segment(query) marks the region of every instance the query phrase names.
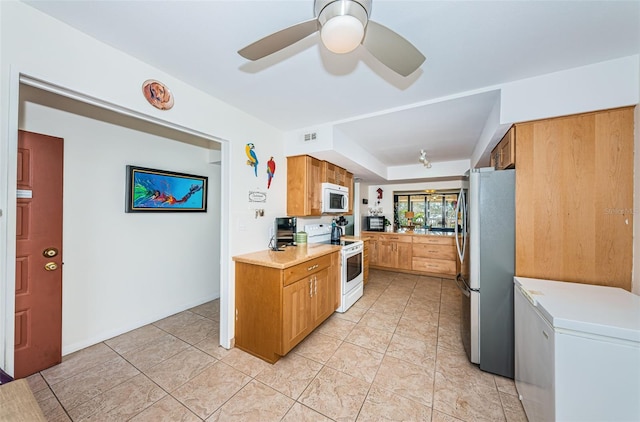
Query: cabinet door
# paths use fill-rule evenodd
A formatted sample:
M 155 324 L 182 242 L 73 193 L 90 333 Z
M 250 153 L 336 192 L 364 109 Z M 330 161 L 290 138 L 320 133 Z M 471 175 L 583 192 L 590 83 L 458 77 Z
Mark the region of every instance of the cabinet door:
M 303 339 L 312 330 L 310 318 L 311 311 L 311 297 L 313 293 L 313 274 L 283 288 L 283 308 L 282 331 L 283 335 L 282 354 L 284 355 Z
M 339 167 L 336 166 L 335 176 L 336 182 L 336 184 L 343 186 L 348 186 L 346 183 L 346 177 L 347 173 L 346 169 Z
M 353 175 L 354 174 L 347 172 L 346 173 L 344 185 L 345 186 L 349 188 L 349 201 L 348 214 L 353 214 L 354 191 Z
M 310 212 L 308 215 L 321 215 L 321 211 L 322 191 L 321 192 L 322 174 L 321 161 L 311 157 L 308 157 L 309 161 L 307 177 L 307 181 L 308 189 L 311 194 L 305 199 L 308 201 L 310 197 L 310 202 L 309 206 Z
M 337 184 L 336 177 L 336 168 L 338 167 L 333 164 L 326 161 L 322 161 L 321 166 L 322 166 L 322 170 L 321 174 L 322 182 Z
M 412 243 L 398 242 L 395 245 L 395 257 L 396 263 L 395 268 L 411 270 L 412 268 Z
M 333 291 L 335 287 L 330 283 L 329 270 L 325 269 L 318 272 L 312 277 L 313 281 L 312 314 L 312 328 L 314 328 L 321 323 L 335 311 L 334 303 L 335 304 Z
M 511 127 L 500 143 L 499 148 L 500 165 L 500 169 L 515 168 L 515 126 Z
M 309 156 L 303 155 L 301 156 L 287 157 L 287 215 L 292 216 L 298 216 L 321 215 L 321 193 L 322 171 L 321 161 Z
M 525 123 L 516 125 L 517 174 L 516 181 L 516 276 L 608 285 L 631 291 L 633 263 L 633 226 L 637 214 L 634 205 L 634 108 L 623 108 Z
M 377 236 L 375 237 L 371 237 L 369 241 L 369 264 L 372 265 L 379 265 L 378 254 L 379 244 L 379 240 Z
M 377 265 L 384 267 L 395 267 L 396 262 L 395 255 L 395 242 L 381 239 L 377 242 L 378 248 Z

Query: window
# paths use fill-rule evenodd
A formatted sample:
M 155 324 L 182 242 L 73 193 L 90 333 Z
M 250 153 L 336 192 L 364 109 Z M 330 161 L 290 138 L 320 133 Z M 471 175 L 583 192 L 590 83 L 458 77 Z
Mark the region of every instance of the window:
M 453 230 L 457 221 L 455 211 L 458 195 L 455 193 L 428 193 L 423 194 L 402 194 L 394 195 L 394 221 L 397 227 L 405 227 L 409 226 L 409 222 L 405 215 L 406 211 L 412 211 L 414 214 L 412 225 L 416 227 L 444 230 Z

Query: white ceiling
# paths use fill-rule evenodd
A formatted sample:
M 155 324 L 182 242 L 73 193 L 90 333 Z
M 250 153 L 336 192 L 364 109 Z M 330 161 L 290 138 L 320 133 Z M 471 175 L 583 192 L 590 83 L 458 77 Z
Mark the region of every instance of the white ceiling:
M 26 1 L 34 7 L 98 39 L 170 74 L 284 131 L 335 123 L 335 129 L 362 146 L 387 167 L 416 164 L 420 149 L 425 149 L 433 162 L 469 159 L 498 94 L 492 88 L 511 81 L 635 54 L 640 50 L 640 1 L 425 1 L 373 0 L 371 19 L 392 29 L 414 44 L 426 57 L 425 63 L 413 74 L 404 78 L 384 67 L 362 46 L 347 55 L 333 55 L 322 46 L 317 33 L 277 53 L 256 62 L 249 62 L 237 54 L 237 50 L 273 32 L 313 17 L 313 0 L 267 1 L 68 1 Z

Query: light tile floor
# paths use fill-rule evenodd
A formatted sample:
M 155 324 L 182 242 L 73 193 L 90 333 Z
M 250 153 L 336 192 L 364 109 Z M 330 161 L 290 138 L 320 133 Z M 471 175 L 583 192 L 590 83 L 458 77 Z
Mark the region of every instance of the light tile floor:
M 463 350 L 459 333 L 460 294 L 452 281 L 383 271 L 372 271 L 363 297 L 345 314 L 336 313 L 285 357 L 273 366 L 237 349 L 227 350 L 218 346 L 219 302 L 215 300 L 66 356 L 61 364 L 27 378 L 46 416 L 52 421 L 86 420 L 107 421 L 375 421 L 388 420 L 444 422 L 463 421 L 527 421 L 512 380 L 486 373 L 469 363 Z

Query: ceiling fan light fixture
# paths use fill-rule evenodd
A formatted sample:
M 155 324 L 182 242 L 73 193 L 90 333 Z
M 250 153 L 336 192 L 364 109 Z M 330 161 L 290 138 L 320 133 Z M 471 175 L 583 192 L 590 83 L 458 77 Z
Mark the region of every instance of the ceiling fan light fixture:
M 316 2 L 316 11 L 318 14 L 318 21 L 320 25 L 320 36 L 322 41 L 326 48 L 332 52 L 339 54 L 343 54 L 348 53 L 354 50 L 361 44 L 363 40 L 368 19 L 368 14 L 363 4 L 353 0 L 324 0 L 326 1 Z
M 340 54 L 348 53 L 356 49 L 362 41 L 364 34 L 364 27 L 361 21 L 355 17 L 350 15 L 336 16 L 330 19 L 323 25 L 320 33 L 322 41 L 326 48 L 335 53 Z

